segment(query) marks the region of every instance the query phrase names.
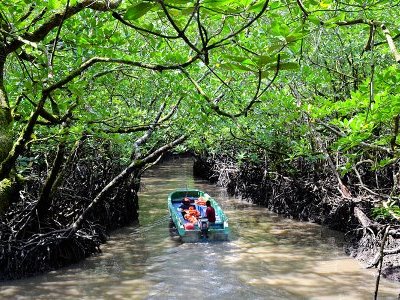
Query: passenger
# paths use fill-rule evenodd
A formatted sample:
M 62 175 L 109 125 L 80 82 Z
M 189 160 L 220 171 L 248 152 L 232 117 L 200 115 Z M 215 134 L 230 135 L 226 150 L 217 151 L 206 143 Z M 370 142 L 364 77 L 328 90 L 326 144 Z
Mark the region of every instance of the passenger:
M 186 197 L 182 200 L 182 204 L 179 206 L 180 212 L 181 210 L 183 217 L 186 213 L 185 210 L 188 210 L 190 206 L 190 199 Z
M 209 222 L 211 223 L 215 223 L 216 219 L 215 213 L 215 209 L 211 206 L 211 203 L 208 199 L 206 202 L 207 209 L 206 210 L 206 216 Z
M 206 200 L 201 196 L 196 200 L 195 201 L 196 204 L 201 206 L 205 206 Z

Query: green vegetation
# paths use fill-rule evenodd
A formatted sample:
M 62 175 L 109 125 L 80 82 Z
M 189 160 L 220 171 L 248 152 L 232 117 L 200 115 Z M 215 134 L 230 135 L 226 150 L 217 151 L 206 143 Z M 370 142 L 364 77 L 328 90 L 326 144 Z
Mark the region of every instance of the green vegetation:
M 398 51 L 400 3 L 393 1 L 323 1 L 177 0 L 142 1 L 136 0 L 53 0 L 45 1 L 7 0 L 0 3 L 0 182 L 17 182 L 15 176 L 23 176 L 26 182 L 17 187 L 21 198 L 9 200 L 11 194 L 0 189 L 0 215 L 5 224 L 8 212 L 28 211 L 22 221 L 15 220 L 14 232 L 22 231 L 13 238 L 32 236 L 45 228 L 34 222 L 50 224 L 55 228 L 68 229 L 68 239 L 79 231 L 94 208 L 103 203 L 113 207 L 114 194 L 121 186 L 138 188 L 141 173 L 168 151 L 205 153 L 209 155 L 229 156 L 238 165 L 247 162 L 258 164 L 268 162 L 268 172 L 300 172 L 290 163 L 301 158 L 313 166 L 313 171 L 333 174 L 340 198 L 372 196 L 380 201 L 398 200 L 399 189 L 400 55 Z M 75 194 L 80 207 L 68 206 L 68 214 L 56 203 L 67 191 L 68 176 L 81 172 L 87 177 L 72 184 L 90 185 L 91 195 Z M 107 182 L 94 182 L 88 173 L 107 172 Z M 55 224 L 56 214 L 70 216 Z M 109 162 L 110 173 L 98 166 Z

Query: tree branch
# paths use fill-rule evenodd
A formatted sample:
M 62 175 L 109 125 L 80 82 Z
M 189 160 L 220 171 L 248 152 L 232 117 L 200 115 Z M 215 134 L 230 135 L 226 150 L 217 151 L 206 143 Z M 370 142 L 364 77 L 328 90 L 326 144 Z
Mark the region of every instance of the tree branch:
M 222 110 L 220 108 L 216 103 L 218 103 L 218 101 L 213 100 L 205 93 L 196 80 L 194 80 L 186 70 L 182 68 L 180 69 L 183 74 L 190 80 L 195 87 L 197 91 L 208 103 L 213 110 L 220 115 L 228 117 L 232 119 L 244 115 L 246 116 L 252 107 L 262 95 L 272 84 L 276 78 L 279 72 L 280 66 L 280 54 L 278 54 L 277 63 L 274 75 L 270 82 L 268 84 L 260 93 L 258 92 L 260 87 L 261 81 L 261 70 L 258 74 L 258 85 L 256 93 L 243 110 L 235 114 L 232 114 Z M 226 82 L 221 81 L 226 85 Z M 210 72 L 212 70 L 209 68 Z
M 359 144 L 364 147 L 372 149 L 377 150 L 383 151 L 389 154 L 392 154 L 392 151 L 388 148 L 383 147 L 378 145 L 371 144 L 364 142 L 360 142 Z M 346 137 L 346 134 L 337 129 L 336 129 L 325 123 L 320 120 L 316 120 L 316 122 L 333 133 L 340 137 Z
M 198 55 L 202 54 L 202 53 L 189 39 L 186 35 L 183 29 L 182 31 L 175 22 L 169 13 L 164 3 L 164 0 L 158 0 L 158 1 L 168 20 L 172 26 L 178 34 L 179 37 L 183 39 L 188 46 L 195 51 Z
M 393 118 L 394 124 L 393 134 L 391 139 L 390 142 L 391 147 L 392 151 L 395 151 L 395 149 L 398 145 L 396 141 L 399 133 L 399 127 L 400 119 L 400 115 L 398 115 Z
M 81 74 L 86 70 L 93 65 L 97 63 L 106 63 L 123 64 L 142 68 L 156 71 L 173 70 L 177 70 L 185 67 L 189 65 L 195 61 L 200 57 L 194 56 L 186 62 L 181 64 L 173 65 L 148 64 L 129 60 L 112 58 L 102 57 L 94 57 L 90 59 L 85 62 L 79 67 L 70 73 L 62 79 L 45 89 L 43 93 L 49 93 L 54 90 L 61 87 L 75 78 Z
M 277 57 L 277 60 L 275 72 L 273 76 L 273 77 L 265 88 L 258 94 L 258 91 L 253 99 L 246 108 L 246 114 L 251 108 L 251 107 L 257 99 L 259 99 L 270 87 L 277 77 L 278 74 L 280 69 L 280 52 Z M 261 73 L 259 73 L 259 81 L 261 81 Z
M 218 41 L 212 44 L 207 47 L 208 50 L 218 47 L 226 41 L 237 35 L 249 27 L 258 19 L 262 16 L 267 9 L 268 8 L 269 0 L 266 0 L 260 12 L 252 19 L 246 24 L 238 30 L 232 33 Z
M 400 63 L 400 54 L 397 50 L 396 46 L 393 40 L 387 27 L 383 24 L 382 23 L 381 28 L 385 36 L 390 49 L 397 63 Z
M 55 54 L 56 48 L 59 38 L 61 31 L 62 26 L 65 19 L 66 13 L 70 4 L 70 0 L 67 0 L 66 7 L 61 19 L 60 24 L 58 27 L 57 33 L 53 43 L 53 48 L 51 54 L 50 61 L 49 59 L 50 74 L 52 78 L 52 74 L 53 62 Z
M 156 125 L 157 125 L 160 118 L 162 114 L 165 109 L 165 103 L 163 103 L 158 113 L 153 122 L 149 127 L 146 133 L 134 142 L 133 147 L 133 151 L 131 155 L 131 159 L 135 160 L 139 158 L 140 154 L 139 148 L 140 146 L 141 145 L 148 140 L 153 132 Z
M 117 8 L 120 4 L 122 0 L 82 0 L 84 1 L 78 2 L 74 5 L 70 6 L 63 12 L 58 12 L 49 17 L 49 19 L 39 26 L 36 30 L 31 33 L 27 32 L 18 38 L 16 38 L 12 41 L 6 46 L 5 51 L 6 55 L 10 54 L 23 45 L 23 41 L 33 42 L 37 42 L 43 40 L 46 35 L 52 30 L 56 27 L 61 25 L 62 21 L 67 19 L 83 10 L 83 9 L 88 8 L 99 11 L 108 11 Z
M 297 3 L 303 13 L 306 18 L 307 18 L 309 14 L 305 7 L 304 6 L 304 5 L 301 0 L 297 0 Z
M 112 15 L 113 17 L 125 25 L 136 30 L 150 34 L 161 38 L 170 39 L 178 39 L 180 38 L 179 35 L 174 36 L 161 34 L 162 33 L 155 32 L 135 25 L 124 20 L 122 16 L 116 12 L 113 12 Z
M 218 105 L 215 104 L 214 101 L 212 101 L 202 89 L 200 86 L 190 75 L 185 69 L 181 68 L 181 72 L 190 80 L 195 87 L 198 93 L 206 100 L 213 110 L 219 114 L 220 115 L 225 116 L 230 118 L 234 118 L 234 115 L 231 114 L 221 110 Z
M 288 155 L 282 152 L 270 149 L 271 148 L 266 148 L 265 146 L 260 143 L 255 142 L 256 139 L 249 139 L 241 138 L 237 136 L 233 133 L 232 128 L 230 128 L 230 133 L 234 139 L 244 142 L 246 144 L 251 144 L 264 150 L 268 152 L 273 154 L 277 154 L 282 156 L 287 157 Z
M 42 97 L 37 105 L 35 110 L 32 112 L 27 124 L 21 132 L 19 137 L 14 143 L 6 158 L 1 162 L 0 167 L 0 181 L 8 176 L 12 169 L 17 159 L 22 152 L 28 142 L 31 140 L 33 131 L 35 125 L 46 100 L 48 94 L 42 94 Z
M 132 161 L 130 165 L 120 173 L 103 188 L 96 196 L 89 205 L 82 213 L 72 225 L 68 235 L 70 237 L 77 232 L 80 227 L 85 219 L 86 215 L 100 202 L 104 199 L 105 195 L 124 180 L 131 174 L 136 170 L 145 166 L 149 163 L 153 162 L 161 155 L 187 139 L 187 135 L 184 135 L 171 142 L 159 148 L 153 152 L 142 159 Z
M 48 112 L 43 106 L 39 113 L 42 118 L 43 116 L 43 118 L 51 123 L 56 124 L 60 124 L 61 122 L 61 120 L 57 117 Z M 23 92 L 23 97 L 24 97 L 35 107 L 37 107 L 37 104 L 32 100 L 24 93 Z

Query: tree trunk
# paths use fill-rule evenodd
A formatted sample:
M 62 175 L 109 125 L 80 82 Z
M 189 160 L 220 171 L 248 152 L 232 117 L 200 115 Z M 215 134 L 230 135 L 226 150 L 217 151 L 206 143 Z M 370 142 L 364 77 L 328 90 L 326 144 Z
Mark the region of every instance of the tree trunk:
M 12 137 L 11 126 L 12 121 L 10 109 L 9 109 L 1 104 L 0 109 L 0 162 L 2 162 L 7 156 L 12 146 L 12 141 L 13 141 Z M 2 92 L 0 87 L 0 102 L 2 102 L 3 93 Z
M 8 154 L 12 146 L 12 141 L 13 143 L 12 136 L 11 128 L 12 122 L 12 117 L 8 99 L 5 89 L 4 84 L 4 73 L 5 57 L 0 54 L 0 162 L 2 162 Z M 3 51 L 0 47 L 0 53 Z
M 38 201 L 36 205 L 36 210 L 37 216 L 40 222 L 45 220 L 47 218 L 51 208 L 52 194 L 51 192 L 54 188 L 58 175 L 62 169 L 62 166 L 64 161 L 64 157 L 66 146 L 63 140 L 58 146 L 57 152 L 52 167 L 50 171 L 43 187 Z
M 12 147 L 13 141 L 12 128 L 12 117 L 8 99 L 5 89 L 4 84 L 4 68 L 5 62 L 4 49 L 0 48 L 0 165 L 8 155 Z M 8 207 L 11 199 L 14 182 L 14 180 L 10 178 L 5 178 L 2 180 L 0 180 L 0 217 L 2 216 Z

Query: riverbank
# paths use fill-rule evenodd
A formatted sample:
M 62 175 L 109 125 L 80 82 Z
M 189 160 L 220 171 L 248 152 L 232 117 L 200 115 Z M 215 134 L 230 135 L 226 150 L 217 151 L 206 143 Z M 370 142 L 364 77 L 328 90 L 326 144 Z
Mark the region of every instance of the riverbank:
M 134 223 L 138 220 L 138 198 L 139 180 L 133 176 L 122 182 L 99 203 L 94 202 L 96 196 L 124 167 L 119 161 L 116 156 L 108 147 L 94 142 L 81 145 L 74 153 L 74 158 L 70 160 L 61 173 L 57 187 L 49 198 L 49 203 L 45 204 L 40 220 L 37 213 L 40 200 L 40 192 L 45 184 L 46 165 L 42 157 L 36 160 L 32 167 L 35 176 L 24 181 L 20 187 L 19 198 L 15 199 L 4 218 L 0 218 L 0 280 L 10 280 L 32 276 L 73 264 L 93 255 L 101 253 L 100 245 L 106 241 L 110 232 L 118 228 Z M 81 222 L 79 228 L 74 226 L 81 217 Z
M 351 184 L 351 178 L 341 185 L 337 181 L 334 174 L 326 170 L 317 170 L 307 162 L 301 159 L 294 162 L 291 169 L 271 172 L 266 166 L 243 163 L 238 165 L 228 158 L 224 157 L 205 157 L 197 156 L 194 165 L 194 172 L 196 176 L 200 176 L 226 188 L 229 193 L 266 208 L 285 217 L 303 221 L 316 223 L 345 233 L 346 237 L 346 253 L 361 262 L 364 267 L 369 268 L 378 266 L 377 262 L 385 229 L 388 224 L 372 220 L 373 209 L 382 201 L 373 194 L 362 191 L 356 186 Z M 392 255 L 385 255 L 383 262 L 382 275 L 391 280 L 400 281 L 400 257 L 397 252 Z M 396 252 L 400 244 L 395 234 L 387 239 L 384 250 Z M 394 223 L 392 229 L 396 228 L 398 224 Z

